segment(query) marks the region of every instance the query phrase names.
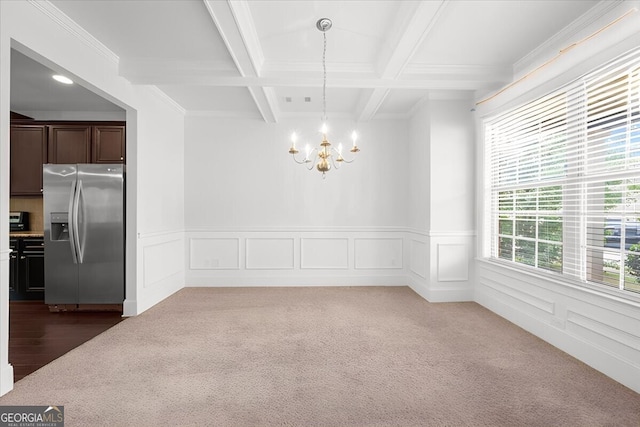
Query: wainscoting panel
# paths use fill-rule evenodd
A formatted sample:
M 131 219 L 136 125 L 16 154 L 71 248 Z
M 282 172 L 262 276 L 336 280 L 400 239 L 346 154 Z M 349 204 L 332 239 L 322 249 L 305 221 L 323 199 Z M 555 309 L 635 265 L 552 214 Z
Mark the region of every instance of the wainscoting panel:
M 355 264 L 355 269 L 403 269 L 403 239 L 396 239 L 388 238 L 384 239 L 374 238 L 354 238 Z
M 186 251 L 184 231 L 164 231 L 151 233 L 142 233 L 138 235 L 137 246 L 137 267 L 135 273 L 136 285 L 132 286 L 132 282 L 127 282 L 126 298 L 124 302 L 123 309 L 125 316 L 133 316 L 141 313 L 177 291 L 184 287 L 186 263 L 184 255 Z
M 151 287 L 160 282 L 183 271 L 184 269 L 184 257 L 181 255 L 184 251 L 184 244 L 182 239 L 176 239 L 148 245 L 143 248 L 143 257 L 144 279 L 143 286 L 147 288 Z
M 467 245 L 463 244 L 443 244 L 441 243 L 437 245 L 437 278 L 439 282 L 467 281 L 469 276 L 469 262 Z
M 425 242 L 413 239 L 410 239 L 410 262 L 409 267 L 411 271 L 423 279 L 427 279 L 427 263 L 428 259 L 427 250 L 427 245 Z
M 294 269 L 294 238 L 246 238 L 246 269 Z
M 206 270 L 231 269 L 238 269 L 240 265 L 240 240 L 237 238 L 190 238 L 190 269 L 195 270 L 201 269 Z
M 509 304 L 515 305 L 519 305 L 521 309 L 525 310 L 535 309 L 552 316 L 555 312 L 555 305 L 553 301 L 542 298 L 540 293 L 532 293 L 530 289 L 524 290 L 512 287 L 502 281 L 494 275 L 487 275 L 481 279 L 483 285 L 494 292 L 494 296 L 504 301 Z
M 349 269 L 349 242 L 347 238 L 301 238 L 301 269 Z
M 433 302 L 466 301 L 473 300 L 474 271 L 470 268 L 471 256 L 475 234 L 469 231 L 438 232 L 432 236 L 429 232 L 398 227 L 308 227 L 282 227 L 214 228 L 189 229 L 185 234 L 189 250 L 186 256 L 186 286 L 409 286 L 426 299 Z M 438 244 L 442 250 L 438 259 Z
M 631 295 L 627 300 L 605 289 L 600 290 L 595 286 L 566 282 L 549 274 L 523 271 L 501 263 L 478 259 L 476 265 L 478 278 L 475 291 L 475 300 L 482 305 L 632 389 L 640 393 L 640 302 Z
M 406 267 L 409 263 L 409 249 L 406 229 L 393 227 L 338 227 L 329 229 L 325 227 L 268 227 L 230 228 L 199 228 L 186 231 L 186 239 L 189 250 L 186 256 L 186 286 L 405 286 L 409 284 Z
M 627 317 L 624 319 L 616 319 L 616 323 L 610 321 L 613 319 L 602 319 L 596 320 L 593 316 L 571 310 L 567 311 L 567 330 L 586 340 L 593 341 L 607 341 L 606 348 L 611 351 L 630 362 L 634 362 L 634 358 L 638 357 L 640 350 L 640 320 Z

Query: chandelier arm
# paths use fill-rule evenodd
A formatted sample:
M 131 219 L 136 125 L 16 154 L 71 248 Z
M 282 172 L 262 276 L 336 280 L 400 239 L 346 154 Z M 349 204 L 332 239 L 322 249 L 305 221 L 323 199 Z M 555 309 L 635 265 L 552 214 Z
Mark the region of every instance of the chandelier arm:
M 309 170 L 311 170 L 315 167 L 317 159 L 318 158 L 315 158 L 314 157 L 313 162 L 310 158 L 306 163 L 310 164 L 308 165 L 310 166 L 306 168 Z
M 297 159 L 295 154 L 292 154 L 292 157 L 295 162 L 299 164 L 304 164 L 309 162 L 304 160 L 302 161 L 300 161 Z
M 356 160 L 355 159 L 354 157 L 352 160 L 348 160 L 344 158 L 342 154 L 336 149 L 333 147 L 331 147 L 331 151 L 337 155 L 338 157 L 342 159 L 339 163 L 343 162 L 346 163 L 351 163 Z
M 313 148 L 305 158 L 305 159 L 304 163 L 308 163 L 310 167 L 307 167 L 308 170 L 312 170 L 315 166 L 317 162 L 318 158 L 317 153 L 319 152 L 318 148 Z
M 336 161 L 332 155 L 331 157 L 331 161 L 333 168 L 337 170 L 340 169 L 340 162 L 336 162 Z

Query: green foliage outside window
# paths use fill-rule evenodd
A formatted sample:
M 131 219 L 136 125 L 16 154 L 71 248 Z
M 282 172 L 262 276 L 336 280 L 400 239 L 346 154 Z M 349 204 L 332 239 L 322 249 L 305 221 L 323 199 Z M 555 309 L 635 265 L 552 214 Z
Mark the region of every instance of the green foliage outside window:
M 551 187 L 531 188 L 500 192 L 498 203 L 500 214 L 498 221 L 498 256 L 503 259 L 510 260 L 523 264 L 558 272 L 562 272 L 562 263 L 563 219 L 559 214 L 562 208 L 562 189 L 559 185 Z

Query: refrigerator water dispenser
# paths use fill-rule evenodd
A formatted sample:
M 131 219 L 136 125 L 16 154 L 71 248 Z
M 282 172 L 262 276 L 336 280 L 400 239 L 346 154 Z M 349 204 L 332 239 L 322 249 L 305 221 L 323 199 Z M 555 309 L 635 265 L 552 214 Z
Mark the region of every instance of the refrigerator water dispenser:
M 52 212 L 51 215 L 51 241 L 69 241 L 68 213 Z

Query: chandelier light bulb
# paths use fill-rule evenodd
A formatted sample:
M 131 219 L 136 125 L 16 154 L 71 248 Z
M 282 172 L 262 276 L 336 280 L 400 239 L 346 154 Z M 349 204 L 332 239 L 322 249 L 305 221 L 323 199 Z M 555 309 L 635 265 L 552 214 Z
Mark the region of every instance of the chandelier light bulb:
M 357 131 L 353 131 L 351 136 L 352 138 L 353 144 L 355 147 L 356 143 L 358 136 L 356 132 Z
M 338 150 L 339 155 L 342 155 L 342 149 L 343 151 L 342 143 L 339 143 Z
M 328 131 L 327 125 L 326 122 L 323 122 L 321 128 L 321 133 L 324 135 L 326 135 Z
M 297 136 L 295 132 L 293 132 L 291 136 L 292 147 L 295 148 L 295 145 L 297 140 Z

